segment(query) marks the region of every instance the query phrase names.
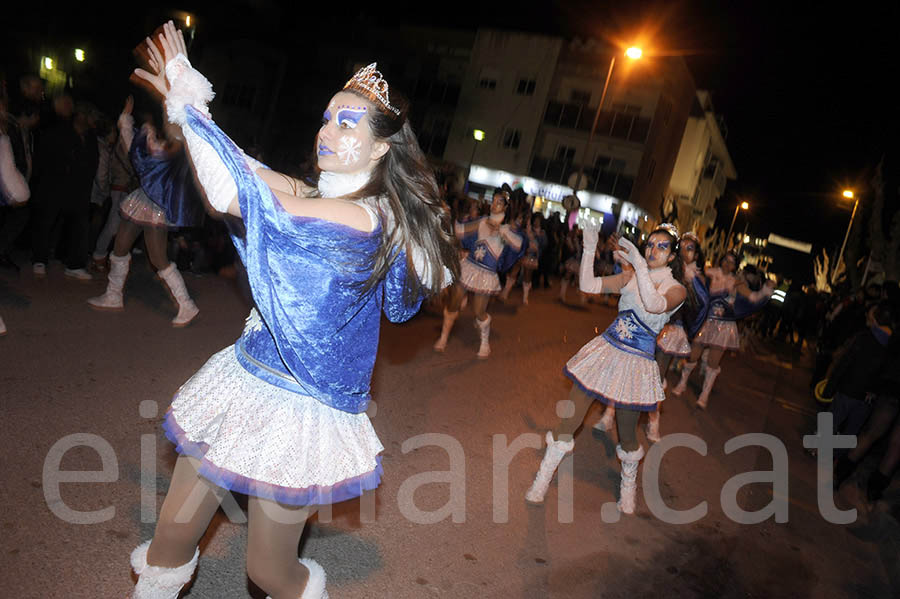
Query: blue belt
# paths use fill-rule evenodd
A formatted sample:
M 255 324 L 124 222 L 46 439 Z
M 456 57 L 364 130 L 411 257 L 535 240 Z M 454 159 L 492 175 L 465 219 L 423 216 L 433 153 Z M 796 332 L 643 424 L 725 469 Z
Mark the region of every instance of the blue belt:
M 657 334 L 639 319 L 632 310 L 626 310 L 619 313 L 616 318 L 604 332 L 602 336 L 610 343 L 619 349 L 648 359 L 653 360 L 655 351 Z

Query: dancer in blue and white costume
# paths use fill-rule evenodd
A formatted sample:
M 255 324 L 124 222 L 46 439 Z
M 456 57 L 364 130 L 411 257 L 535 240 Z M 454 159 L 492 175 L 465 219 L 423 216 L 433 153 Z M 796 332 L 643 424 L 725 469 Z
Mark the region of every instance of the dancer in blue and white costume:
M 774 290 L 774 283 L 768 280 L 758 291 L 752 291 L 743 277 L 735 273 L 738 262 L 737 255 L 730 251 L 720 258 L 718 267 L 706 267 L 704 273 L 709 279 L 709 307 L 707 317 L 692 342 L 691 354 L 683 366 L 680 381 L 672 391 L 676 396 L 684 393 L 689 378 L 704 350 L 708 348 L 709 352 L 702 389 L 697 399 L 696 407 L 706 410 L 712 388 L 721 370 L 720 362 L 725 352 L 729 350 L 736 351 L 740 350 L 740 339 L 737 321 L 762 307 L 768 300 Z
M 533 484 L 526 494 L 526 501 L 541 504 L 559 463 L 574 449 L 574 434 L 579 429 L 594 399 L 616 408 L 615 412 L 619 442 L 616 453 L 622 463 L 622 475 L 618 507 L 621 512 L 631 514 L 635 510 L 637 468 L 644 454 L 635 434 L 640 413 L 654 411 L 665 398 L 657 365 L 654 359 L 656 337 L 671 315 L 680 307 L 686 296 L 686 290 L 679 282 L 681 265 L 677 250 L 678 233 L 674 226 L 666 224 L 650 234 L 643 254 L 626 239 L 619 240 L 616 255 L 633 266 L 633 270 L 606 277 L 595 277 L 593 270 L 598 234 L 596 229 L 584 229 L 584 250 L 580 272 L 580 290 L 586 293 L 621 293 L 618 316 L 605 331 L 584 346 L 567 362 L 564 372 L 573 382 L 566 414 L 554 430 L 546 432 L 547 449 Z
M 359 72 L 329 102 L 318 137 L 317 188 L 270 170 L 247 157 L 212 121 L 206 106 L 213 94 L 210 83 L 188 63 L 183 37 L 169 21 L 159 39 L 165 58 L 148 38 L 151 71 L 135 71 L 164 95 L 170 120 L 181 125 L 197 176 L 212 209 L 230 215 L 232 238 L 247 271 L 255 305 L 239 341 L 214 355 L 178 392 L 163 422 L 167 436 L 178 445 L 179 456 L 152 542 L 143 543 L 132 553 L 132 566 L 139 576 L 134 599 L 175 599 L 197 566 L 198 545 L 224 493 L 231 489 L 248 495 L 248 576 L 274 599 L 326 599 L 324 570 L 313 560 L 296 560 L 307 511 L 303 507 L 347 500 L 380 484 L 382 446 L 366 414 L 383 310 L 391 321 L 403 321 L 415 315 L 425 295 L 436 293 L 451 282 L 457 264 L 456 243 L 449 234 L 449 216 L 440 201 L 437 185 L 407 121 L 408 103 L 393 94 L 373 63 Z
M 167 123 L 164 129 L 166 135 L 161 138 L 151 123 L 145 123 L 137 130 L 134 125 L 133 110 L 133 98 L 129 96 L 118 119 L 119 142 L 123 146 L 140 181 L 140 186 L 122 200 L 119 209 L 122 217 L 116 231 L 113 252 L 109 255 L 110 266 L 105 294 L 86 300 L 92 308 L 104 311 L 124 311 L 124 287 L 130 268 L 132 247 L 142 232 L 151 263 L 176 302 L 178 311 L 171 323 L 173 327 L 185 327 L 197 317 L 199 309 L 191 298 L 177 265 L 169 261 L 167 251 L 168 229 L 196 225 L 202 213 L 202 202 L 195 188 L 188 158 L 180 141 L 177 127 Z
M 460 263 L 460 277 L 450 292 L 448 302 L 444 309 L 441 335 L 434 345 L 435 351 L 443 352 L 446 348 L 450 333 L 457 318 L 467 291 L 474 294 L 472 303 L 475 314 L 475 325 L 480 335 L 480 344 L 477 357 L 485 360 L 490 354 L 490 339 L 491 318 L 487 311 L 490 298 L 501 291 L 498 273 L 508 271 L 520 258 L 526 247 L 524 236 L 505 222 L 509 208 L 508 195 L 498 188 L 494 193 L 489 216 L 463 223 L 456 223 L 455 230 L 463 246 L 469 253 Z

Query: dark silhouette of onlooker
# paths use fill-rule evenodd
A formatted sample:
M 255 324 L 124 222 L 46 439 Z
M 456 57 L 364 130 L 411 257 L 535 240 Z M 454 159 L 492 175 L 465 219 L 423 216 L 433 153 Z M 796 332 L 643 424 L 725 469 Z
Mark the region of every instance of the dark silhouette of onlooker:
M 99 160 L 96 135 L 92 132 L 93 107 L 81 103 L 76 107 L 69 96 L 60 96 L 54 103 L 58 121 L 53 127 L 42 133 L 37 157 L 38 179 L 34 200 L 35 221 L 33 231 L 32 258 L 34 274 L 41 277 L 45 274 L 51 251 L 54 228 L 60 226 L 65 233 L 65 275 L 80 280 L 90 280 L 91 276 L 85 269 L 88 252 L 91 191 Z

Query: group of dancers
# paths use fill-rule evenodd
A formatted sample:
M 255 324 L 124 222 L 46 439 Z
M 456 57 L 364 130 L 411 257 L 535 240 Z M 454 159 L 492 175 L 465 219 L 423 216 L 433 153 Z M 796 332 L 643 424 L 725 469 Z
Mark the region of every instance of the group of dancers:
M 467 292 L 474 292 L 473 307 L 481 341 L 477 357 L 488 358 L 491 318 L 486 309 L 491 295 L 501 292 L 498 274 L 518 265 L 527 272 L 537 267 L 537 224 L 520 218 L 509 222 L 508 198 L 501 192 L 493 196 L 490 215 L 453 226 L 433 175 L 408 122 L 409 102 L 390 87 L 374 63 L 356 73 L 328 102 L 316 140 L 316 169 L 301 180 L 283 175 L 250 158 L 215 124 L 208 109 L 213 87 L 189 62 L 183 36 L 170 20 L 147 44 L 148 63 L 134 74 L 163 97 L 168 126 L 164 142 L 150 128 L 134 131 L 128 103 L 119 124 L 142 181 L 143 192 L 123 201 L 122 214 L 130 215 L 116 237 L 106 293 L 90 303 L 100 309 L 120 309 L 129 251 L 139 229 L 148 237 L 151 260 L 180 306 L 173 325 L 188 324 L 198 313 L 155 241 L 159 231 L 186 216 L 189 198 L 148 190 L 154 180 L 171 189 L 186 171 L 159 170 L 177 143 L 185 146 L 208 209 L 225 219 L 248 276 L 254 304 L 240 338 L 217 353 L 178 390 L 162 425 L 179 454 L 153 537 L 133 550 L 130 563 L 138 576 L 133 599 L 175 599 L 194 574 L 200 552 L 197 546 L 227 491 L 248 494 L 247 573 L 273 599 L 327 599 L 325 570 L 312 559 L 297 559 L 308 507 L 352 499 L 380 485 L 383 447 L 366 414 L 382 313 L 395 323 L 414 317 L 424 299 L 449 290 L 438 350 L 443 350 Z M 624 270 L 616 275 L 595 277 L 593 268 L 599 233 L 586 228 L 578 278 L 582 293 L 620 293 L 619 312 L 613 323 L 567 362 L 564 372 L 573 381 L 568 414 L 546 436 L 547 448 L 526 500 L 541 503 L 559 462 L 574 449 L 574 436 L 594 400 L 602 401 L 617 425 L 622 478 L 618 508 L 624 513 L 635 512 L 637 470 L 644 453 L 636 434 L 640 412 L 654 413 L 666 397 L 655 349 L 692 358 L 682 370 L 682 389 L 704 346 L 710 347 L 704 405 L 725 349 L 736 345 L 735 296 L 754 298 L 734 273 L 734 260 L 723 260 L 717 269 L 702 270 L 697 237 L 664 224 L 650 234 L 644 251 L 622 238 L 616 254 Z M 704 275 L 711 278 L 708 297 L 716 299 L 707 320 Z M 682 318 L 661 335 L 665 325 L 678 313 Z M 460 245 L 468 251 L 460 261 Z

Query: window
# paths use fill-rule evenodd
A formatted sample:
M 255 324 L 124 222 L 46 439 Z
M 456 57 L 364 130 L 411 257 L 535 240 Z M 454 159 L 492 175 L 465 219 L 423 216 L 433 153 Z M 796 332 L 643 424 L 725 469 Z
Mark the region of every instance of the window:
M 494 90 L 497 85 L 496 79 L 482 78 L 479 82 L 479 88 L 484 89 Z
M 556 154 L 556 160 L 560 160 L 566 162 L 571 162 L 574 160 L 575 152 L 575 148 L 559 144 L 557 147 Z
M 519 79 L 516 90 L 516 94 L 530 96 L 534 94 L 536 85 L 536 81 L 532 79 Z
M 521 136 L 521 131 L 511 128 L 505 131 L 502 140 L 502 147 L 509 149 L 518 149 L 520 144 Z
M 590 91 L 586 90 L 574 89 L 570 91 L 570 101 L 575 104 L 589 105 L 590 101 L 591 95 Z
M 648 176 L 647 178 L 648 182 L 652 181 L 655 170 L 655 168 L 656 164 L 655 159 L 651 159 L 648 170 Z
M 478 82 L 478 87 L 482 89 L 495 90 L 501 73 L 496 68 L 489 66 L 485 66 L 481 71 Z

